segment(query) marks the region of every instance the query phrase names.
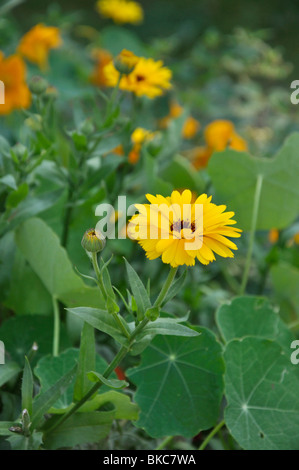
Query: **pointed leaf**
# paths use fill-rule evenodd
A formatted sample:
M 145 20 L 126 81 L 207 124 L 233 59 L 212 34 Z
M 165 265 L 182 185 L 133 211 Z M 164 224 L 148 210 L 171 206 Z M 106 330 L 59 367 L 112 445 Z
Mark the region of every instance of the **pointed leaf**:
M 109 387 L 110 388 L 118 390 L 126 387 L 130 384 L 124 380 L 112 379 L 108 379 L 103 376 L 102 374 L 92 371 L 91 371 L 87 373 L 88 379 L 93 382 L 99 382 Z

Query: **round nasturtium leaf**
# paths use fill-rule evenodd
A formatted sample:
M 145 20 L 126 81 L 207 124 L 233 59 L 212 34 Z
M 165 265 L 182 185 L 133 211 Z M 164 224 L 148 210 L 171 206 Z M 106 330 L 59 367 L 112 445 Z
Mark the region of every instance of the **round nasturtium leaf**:
M 299 162 L 298 155 L 299 133 L 294 133 L 287 138 L 277 155 L 272 158 L 256 158 L 247 153 L 230 150 L 214 153 L 209 162 L 208 169 L 217 197 L 226 203 L 228 207 L 236 213 L 236 219 L 239 227 L 245 230 L 250 230 L 253 210 L 254 198 L 258 177 L 262 177 L 262 184 L 257 223 L 257 230 L 269 230 L 274 227 L 280 229 L 287 227 L 298 216 L 299 206 Z
M 234 340 L 228 343 L 224 355 L 226 365 L 225 388 L 228 405 L 225 411 L 225 422 L 232 435 L 243 448 L 249 450 L 299 450 L 299 367 L 291 363 L 290 357 L 283 352 L 279 344 L 273 341 L 254 337 L 247 337 L 241 340 Z
M 220 403 L 223 393 L 223 375 L 224 367 L 221 346 L 217 341 L 213 333 L 205 328 L 195 328 L 201 335 L 194 337 L 160 336 L 155 338 L 147 349 L 143 352 L 140 365 L 127 371 L 126 375 L 137 387 L 135 401 L 140 407 L 140 417 L 136 424 L 139 427 L 144 428 L 151 437 L 161 437 L 171 435 L 180 435 L 191 438 L 201 430 L 210 428 L 215 425 L 219 416 Z
M 286 324 L 282 321 L 278 313 L 266 298 L 255 296 L 244 296 L 235 298 L 229 303 L 223 304 L 218 310 L 216 316 L 217 324 L 226 343 L 233 339 L 248 336 L 252 336 L 275 340 L 278 343 L 287 351 L 289 351 L 291 341 L 294 339 Z

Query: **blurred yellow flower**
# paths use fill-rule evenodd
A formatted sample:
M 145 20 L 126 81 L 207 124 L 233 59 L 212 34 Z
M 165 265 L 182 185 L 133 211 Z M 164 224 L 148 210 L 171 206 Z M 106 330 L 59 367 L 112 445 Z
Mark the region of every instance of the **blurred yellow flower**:
M 160 195 L 153 196 L 147 193 L 146 197 L 151 204 L 134 204 L 139 213 L 131 218 L 128 228 L 128 236 L 132 239 L 137 240 L 145 251 L 148 258 L 152 260 L 161 257 L 163 262 L 174 267 L 181 265 L 194 266 L 196 258 L 200 263 L 207 265 L 215 260 L 215 253 L 223 257 L 235 257 L 231 249 L 236 250 L 237 246 L 226 237 L 240 237 L 241 230 L 235 227 L 230 227 L 237 222 L 232 219 L 234 212 L 225 212 L 226 206 L 213 204 L 210 197 L 205 194 L 200 195 L 194 202 L 190 189 L 182 192 L 173 191 L 170 197 L 164 197 Z M 154 232 L 156 236 L 152 237 Z
M 139 127 L 134 130 L 134 131 L 131 136 L 131 140 L 133 144 L 133 147 L 129 154 L 128 158 L 130 163 L 133 164 L 137 163 L 139 161 L 141 148 L 142 148 L 142 144 L 149 141 L 153 139 L 156 133 L 145 129 L 140 127 Z
M 206 167 L 210 157 L 216 151 L 221 151 L 228 148 L 239 151 L 244 151 L 248 150 L 247 142 L 242 137 L 238 135 L 232 122 L 225 120 L 216 120 L 206 126 L 204 134 L 206 146 L 194 148 L 192 156 L 192 151 L 189 152 L 195 168 L 200 169 Z
M 197 133 L 200 127 L 200 123 L 196 119 L 190 116 L 185 119 L 182 131 L 182 137 L 186 139 L 192 139 Z M 159 126 L 162 128 L 166 128 L 170 124 L 171 120 L 176 118 L 182 115 L 183 111 L 183 107 L 179 105 L 176 101 L 172 101 L 170 105 L 170 111 L 168 115 L 163 118 L 159 121 Z
M 112 61 L 113 59 L 112 55 L 107 50 L 103 49 L 97 49 L 92 52 L 92 56 L 93 58 L 96 62 L 92 75 L 90 77 L 90 81 L 95 85 L 100 87 L 102 86 L 106 86 L 107 84 L 107 80 L 105 72 L 104 74 L 104 69 L 106 65 Z
M 103 69 L 106 76 L 108 86 L 113 87 L 117 86 L 119 81 L 119 89 L 132 92 L 137 96 L 146 96 L 151 99 L 163 94 L 164 91 L 172 87 L 170 81 L 172 76 L 172 72 L 168 68 L 164 66 L 162 61 L 156 61 L 150 58 L 139 57 L 135 66 L 131 73 L 120 77 L 120 73 L 117 71 L 113 62 L 111 62 Z
M 143 10 L 140 4 L 134 1 L 128 0 L 99 0 L 97 3 L 97 10 L 103 17 L 110 18 L 116 23 L 120 24 L 127 23 L 137 24 L 143 22 Z
M 18 52 L 30 61 L 36 64 L 43 70 L 47 69 L 48 63 L 48 57 L 50 49 L 59 47 L 62 42 L 60 35 L 59 29 L 56 27 L 48 27 L 40 23 L 35 26 L 29 31 L 25 34 L 21 40 L 18 48 Z
M 3 53 L 0 50 L 0 78 L 4 84 L 5 92 L 5 103 L 0 105 L 0 115 L 5 115 L 11 113 L 14 109 L 27 108 L 30 106 L 31 96 L 29 89 L 25 81 L 26 71 L 26 66 L 22 59 L 18 55 L 13 55 L 5 58 Z

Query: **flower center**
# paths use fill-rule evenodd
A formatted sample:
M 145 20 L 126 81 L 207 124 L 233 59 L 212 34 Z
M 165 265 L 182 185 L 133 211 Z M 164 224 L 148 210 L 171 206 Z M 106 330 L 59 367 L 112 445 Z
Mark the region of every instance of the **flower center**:
M 145 77 L 141 75 L 136 75 L 136 78 L 137 82 L 144 81 L 145 79 Z
M 191 230 L 194 234 L 195 230 L 195 224 L 193 221 L 190 225 L 190 221 L 179 220 L 175 222 L 176 223 L 170 225 L 170 228 L 171 232 L 176 231 L 176 232 L 180 232 L 183 229 L 191 229 Z

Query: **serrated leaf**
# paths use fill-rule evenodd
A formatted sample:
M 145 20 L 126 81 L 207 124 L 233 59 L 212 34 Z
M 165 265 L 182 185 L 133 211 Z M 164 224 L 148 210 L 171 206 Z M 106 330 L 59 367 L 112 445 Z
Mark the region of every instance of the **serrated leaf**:
M 299 133 L 295 133 L 287 138 L 278 154 L 273 158 L 256 158 L 244 152 L 230 150 L 214 153 L 209 162 L 208 169 L 218 198 L 226 203 L 228 207 L 235 212 L 239 227 L 249 231 L 252 217 L 254 196 L 258 175 L 263 176 L 257 224 L 257 230 L 269 230 L 274 227 L 280 229 L 287 227 L 299 214 L 299 161 L 298 157 Z
M 87 373 L 87 375 L 88 379 L 93 382 L 99 382 L 111 388 L 116 390 L 124 388 L 128 386 L 130 384 L 124 380 L 113 379 L 109 379 L 105 378 L 102 374 L 92 371 L 91 371 Z
M 154 339 L 150 346 L 142 353 L 140 365 L 127 371 L 126 374 L 137 387 L 134 399 L 140 408 L 140 416 L 136 425 L 144 429 L 151 437 L 160 437 L 172 435 L 181 435 L 185 437 L 191 437 L 197 434 L 200 430 L 207 429 L 215 425 L 219 415 L 219 409 L 223 391 L 223 380 L 222 376 L 224 367 L 220 346 L 212 332 L 204 328 L 197 328 L 200 335 L 194 338 L 170 337 L 159 337 Z
M 281 347 L 276 342 L 254 337 L 247 337 L 241 340 L 232 340 L 227 344 L 224 356 L 226 365 L 225 382 L 226 396 L 228 404 L 225 413 L 225 422 L 232 435 L 243 449 L 254 450 L 299 450 L 299 398 L 298 394 L 299 384 L 298 367 L 291 364 L 290 357 L 283 353 Z

